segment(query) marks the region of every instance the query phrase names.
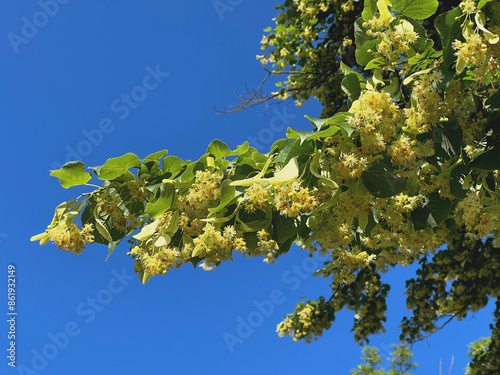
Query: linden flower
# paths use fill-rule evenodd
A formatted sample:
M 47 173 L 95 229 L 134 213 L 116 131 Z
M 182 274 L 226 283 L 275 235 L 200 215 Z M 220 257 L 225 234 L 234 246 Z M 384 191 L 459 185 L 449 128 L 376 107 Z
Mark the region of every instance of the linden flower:
M 262 65 L 266 65 L 268 62 L 268 61 L 265 57 L 264 55 L 257 55 L 256 58 L 260 61 Z
M 347 12 L 354 10 L 354 5 L 352 0 L 348 0 L 347 2 L 341 5 L 341 7 L 342 11 Z
M 472 239 L 477 240 L 492 233 L 498 226 L 499 219 L 498 214 L 494 213 L 484 212 L 485 206 L 481 203 L 478 192 L 472 191 L 467 193 L 467 197 L 457 204 L 457 210 L 462 211 L 462 218 L 466 226 L 467 232 L 467 236 Z
M 230 225 L 226 227 L 225 227 L 223 232 L 223 236 L 226 238 L 232 239 L 236 237 L 236 233 L 237 234 L 235 229 L 234 226 Z
M 413 169 L 417 167 L 417 161 L 418 157 L 417 148 L 414 148 L 414 142 L 409 137 L 405 135 L 401 135 L 399 139 L 393 142 L 389 149 L 389 155 L 391 156 L 393 164 L 398 166 L 402 166 L 408 169 Z
M 315 196 L 316 189 L 311 190 L 302 187 L 299 181 L 295 181 L 289 184 L 278 186 L 275 193 L 275 200 L 274 200 L 276 208 L 280 213 L 282 215 L 290 217 L 296 217 L 303 213 L 312 211 L 316 207 L 318 203 Z
M 72 224 L 68 227 L 59 224 L 57 227 L 47 230 L 46 233 L 35 237 L 39 237 L 44 235 L 48 235 L 48 237 L 58 248 L 76 255 L 80 255 L 87 244 L 94 242 L 94 237 L 92 234 L 93 230 L 93 226 L 89 224 L 85 224 L 81 230 L 77 226 L 76 224 Z
M 203 257 L 206 263 L 213 264 L 218 263 L 220 260 L 225 259 L 232 249 L 232 240 L 224 237 L 219 230 L 218 230 L 209 222 L 203 229 L 203 233 L 194 239 L 193 240 L 193 244 L 195 245 L 192 256 L 199 256 Z
M 418 205 L 422 197 L 416 196 L 411 197 L 403 193 L 399 194 L 394 197 L 395 205 L 397 209 L 399 212 L 406 213 L 414 210 Z
M 246 189 L 243 197 L 244 203 L 245 201 L 244 207 L 247 212 L 252 213 L 256 211 L 256 210 L 260 210 L 265 211 L 266 207 L 268 203 L 268 191 L 266 184 L 260 184 L 254 183 L 253 185 Z
M 393 133 L 395 127 L 402 117 L 401 110 L 393 102 L 391 96 L 387 93 L 372 91 L 366 91 L 354 102 L 348 112 L 354 113 L 354 117 L 348 117 L 348 122 L 352 125 L 358 128 L 363 135 L 379 132 L 383 132 L 384 136 L 388 139 Z
M 468 15 L 476 12 L 476 5 L 473 0 L 464 0 L 466 1 L 462 1 L 459 5 L 463 12 L 464 13 Z
M 282 48 L 280 51 L 280 55 L 281 57 L 285 57 L 289 55 L 290 53 L 286 48 Z
M 178 201 L 181 211 L 185 211 L 189 215 L 193 215 L 199 218 L 205 216 L 206 210 L 209 206 L 211 201 L 219 200 L 220 196 L 220 184 L 222 180 L 222 174 L 218 172 L 213 172 L 206 170 L 200 170 L 195 173 L 195 181 L 189 189 L 187 194 L 179 197 Z

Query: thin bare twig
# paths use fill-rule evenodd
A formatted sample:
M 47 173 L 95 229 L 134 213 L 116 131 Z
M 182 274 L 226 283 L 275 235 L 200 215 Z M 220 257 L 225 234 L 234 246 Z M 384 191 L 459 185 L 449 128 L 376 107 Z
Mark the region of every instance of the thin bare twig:
M 262 95 L 263 87 L 264 85 L 271 76 L 290 75 L 296 75 L 311 74 L 311 73 L 288 71 L 273 71 L 263 68 L 268 73 L 256 89 L 252 91 L 245 85 L 246 94 L 241 94 L 235 91 L 234 90 L 240 101 L 239 105 L 229 107 L 232 109 L 226 110 L 227 109 L 219 110 L 215 107 L 216 113 L 221 113 L 228 114 L 237 113 L 261 104 L 266 104 L 265 111 L 269 105 L 281 103 L 281 102 L 270 102 L 270 101 L 279 97 L 282 93 L 279 92 L 266 95 Z M 288 88 L 284 91 L 289 93 L 294 91 L 308 89 L 301 86 L 301 88 Z

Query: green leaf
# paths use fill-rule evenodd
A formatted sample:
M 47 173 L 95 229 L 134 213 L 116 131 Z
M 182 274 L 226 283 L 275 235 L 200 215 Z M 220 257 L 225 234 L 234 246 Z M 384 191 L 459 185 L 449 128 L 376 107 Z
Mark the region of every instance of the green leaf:
M 469 169 L 464 165 L 458 165 L 451 171 L 450 178 L 450 192 L 456 197 L 460 199 L 465 198 L 466 194 L 466 190 L 462 188 L 469 171 Z
M 157 161 L 162 158 L 168 154 L 168 150 L 162 150 L 149 155 L 143 160 L 144 165 L 145 164 L 151 161 Z
M 486 100 L 485 105 L 487 107 L 490 109 L 499 109 L 500 107 L 500 91 L 498 91 L 495 93 L 490 97 Z
M 436 17 L 434 25 L 441 38 L 441 43 L 443 47 L 443 57 L 445 65 L 449 67 L 456 61 L 455 51 L 452 46 L 452 44 L 456 39 L 464 41 L 459 18 L 462 14 L 461 8 L 457 7 Z
M 436 11 L 438 7 L 438 0 L 391 0 L 391 10 L 396 11 L 399 15 L 403 15 L 419 20 L 425 19 L 433 15 Z
M 355 100 L 358 99 L 361 93 L 361 88 L 359 80 L 356 74 L 351 73 L 347 75 L 346 75 L 342 81 L 341 86 L 342 90 L 346 93 L 351 103 Z
M 478 3 L 477 8 L 478 10 L 482 9 L 486 4 L 494 0 L 482 0 Z
M 407 189 L 407 185 L 406 180 L 395 175 L 390 167 L 382 163 L 377 163 L 372 165 L 369 169 L 363 172 L 361 176 L 364 184 L 368 191 L 377 197 L 382 198 L 390 197 L 400 193 Z
M 500 146 L 497 145 L 487 149 L 485 152 L 484 152 L 475 158 L 470 164 L 472 167 L 481 169 L 486 170 L 495 170 L 500 169 Z
M 299 138 L 301 144 L 307 141 L 311 140 L 315 140 L 320 138 L 329 137 L 333 135 L 338 132 L 341 128 L 337 126 L 333 126 L 321 131 L 313 131 L 311 132 L 296 130 L 288 128 L 286 133 L 288 138 Z
M 366 34 L 366 30 L 363 26 L 363 22 L 364 22 L 362 18 L 358 18 L 354 24 L 354 34 L 356 45 L 356 50 L 355 54 L 357 63 L 364 66 L 370 62 L 374 58 L 373 53 L 377 50 L 377 46 L 381 41 Z
M 357 75 L 360 82 L 365 82 L 366 80 L 360 73 L 352 68 L 349 67 L 342 62 L 340 64 L 342 71 L 344 74 L 345 75 L 352 73 Z
M 329 190 L 334 190 L 338 189 L 338 185 L 337 183 L 321 173 L 320 168 L 320 159 L 322 155 L 322 153 L 318 151 L 314 154 L 309 167 L 311 173 L 320 180 L 320 182 L 326 186 Z
M 298 138 L 290 138 L 285 141 L 282 148 L 278 155 L 273 162 L 278 163 L 283 163 L 288 164 L 289 160 L 295 157 L 303 155 L 312 153 L 314 149 L 314 142 L 310 141 L 307 141 L 301 144 Z
M 361 45 L 357 46 L 355 53 L 356 60 L 359 65 L 364 66 L 370 62 L 374 57 L 373 52 L 376 52 L 378 44 L 379 44 L 381 40 L 375 39 L 363 42 Z
M 97 204 L 94 209 L 95 226 L 102 237 L 108 241 L 108 243 L 112 243 L 114 241 L 113 240 L 108 230 L 105 225 L 103 220 L 100 219 L 97 209 L 99 209 L 98 208 Z
M 235 187 L 231 185 L 231 180 L 227 179 L 222 182 L 221 189 L 221 196 L 220 201 L 218 206 L 214 208 L 209 208 L 209 211 L 213 213 L 217 213 L 219 212 L 231 202 L 236 196 L 236 191 Z
M 414 224 L 415 229 L 418 230 L 425 229 L 429 227 L 434 228 L 446 220 L 451 212 L 452 202 L 448 199 L 442 199 L 439 195 L 439 193 L 431 193 L 425 200 L 422 205 L 411 213 L 411 218 Z
M 183 182 L 188 182 L 194 179 L 196 171 L 200 170 L 204 170 L 207 164 L 202 161 L 206 161 L 206 154 L 204 157 L 200 158 L 200 160 L 190 163 L 182 174 L 180 178 L 182 183 Z
M 459 123 L 455 118 L 450 118 L 448 121 L 440 122 L 438 126 L 428 133 L 425 133 L 417 135 L 417 140 L 422 143 L 431 140 L 434 146 L 433 147 L 435 151 L 434 155 L 429 156 L 426 158 L 428 162 L 438 167 L 439 167 L 455 156 L 461 154 L 463 133 Z
M 376 0 L 365 0 L 364 3 L 364 8 L 362 13 L 362 17 L 364 21 L 367 21 L 373 18 L 377 12 Z
M 288 217 L 283 216 L 278 213 L 280 212 L 274 211 L 272 215 L 272 223 L 275 237 L 279 245 L 285 242 L 289 239 L 297 235 L 299 229 L 295 222 L 295 219 Z
M 163 213 L 170 208 L 174 200 L 175 194 L 175 188 L 173 184 L 165 183 L 160 186 L 160 197 L 154 202 L 149 202 L 146 207 L 146 212 L 152 219 L 159 215 Z
M 378 212 L 377 210 L 377 214 L 373 211 L 370 211 L 368 215 L 368 222 L 366 226 L 363 230 L 363 231 L 366 236 L 370 236 L 372 231 L 378 223 L 378 216 L 377 218 Z M 360 224 L 361 226 L 361 222 L 360 220 Z
M 388 64 L 387 60 L 383 57 L 379 57 L 369 61 L 367 65 L 365 66 L 365 70 L 372 69 L 376 68 L 380 66 L 384 66 L 388 65 Z
M 346 121 L 348 114 L 344 112 L 341 112 L 336 114 L 332 117 L 324 119 L 315 118 L 305 115 L 304 117 L 308 118 L 311 122 L 316 128 L 317 130 L 321 130 L 324 127 L 333 125 L 337 125 Z
M 69 188 L 73 186 L 81 185 L 85 184 L 91 179 L 92 175 L 84 170 L 85 164 L 81 162 L 77 161 L 65 163 L 60 169 L 52 171 L 50 175 L 58 178 L 61 184 L 65 188 Z
M 97 174 L 97 178 L 104 180 L 112 180 L 123 175 L 128 172 L 131 173 L 127 170 L 132 167 L 139 168 L 141 165 L 141 160 L 134 153 L 128 153 L 120 157 L 110 159 L 102 166 Z
M 248 151 L 250 147 L 248 141 L 247 141 L 242 145 L 237 146 L 236 150 L 232 151 L 227 155 L 229 156 L 238 156 L 244 154 Z
M 284 140 L 284 139 L 277 141 L 278 142 L 282 141 L 281 142 L 283 146 L 281 147 L 280 148 L 278 155 L 275 160 L 275 162 L 279 162 L 282 163 L 286 162 L 291 151 L 294 146 L 298 144 L 299 144 L 300 147 L 300 142 L 295 138 L 290 138 L 292 139 L 288 139 Z M 275 142 L 273 146 L 278 144 Z
M 162 170 L 165 172 L 169 172 L 173 174 L 174 176 L 179 172 L 183 170 L 188 163 L 188 162 L 185 161 L 175 156 L 168 156 L 163 159 L 162 166 Z
M 120 239 L 118 240 L 113 242 L 109 242 L 108 245 L 108 254 L 105 261 L 107 261 L 114 251 L 119 243 L 120 243 L 122 239 Z
M 369 221 L 369 216 L 367 211 L 363 211 L 358 217 L 359 228 L 363 231 L 365 231 Z
M 206 153 L 212 155 L 216 158 L 221 158 L 225 157 L 229 155 L 231 151 L 227 145 L 223 142 L 217 139 L 213 141 L 212 141 L 208 147 Z

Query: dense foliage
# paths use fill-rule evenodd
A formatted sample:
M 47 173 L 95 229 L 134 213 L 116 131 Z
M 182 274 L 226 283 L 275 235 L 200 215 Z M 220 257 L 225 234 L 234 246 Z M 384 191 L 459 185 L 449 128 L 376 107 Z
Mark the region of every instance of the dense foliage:
M 357 369 L 353 369 L 350 373 L 350 375 L 410 375 L 410 371 L 415 369 L 419 366 L 412 361 L 413 357 L 412 351 L 404 345 L 392 345 L 393 350 L 390 354 L 389 360 L 390 364 L 389 369 L 385 370 L 383 366 L 383 360 L 380 356 L 378 348 L 367 346 L 363 348 L 363 353 L 362 358 L 365 363 L 359 364 Z
M 412 343 L 437 330 L 442 319 L 462 318 L 496 299 L 491 339 L 475 351 L 471 364 L 471 374 L 500 372 L 500 272 L 500 150 L 499 33 L 500 5 L 498 0 L 466 0 L 445 13 L 437 14 L 438 0 L 365 0 L 362 16 L 354 21 L 355 65 L 340 64 L 343 74 L 341 85 L 347 96 L 344 110 L 327 119 L 310 118 L 313 131 L 287 130 L 287 138 L 276 141 L 265 155 L 246 143 L 232 151 L 220 140 L 213 141 L 199 161 L 186 161 L 161 151 L 142 159 L 131 153 L 107 161 L 104 165 L 90 168 L 96 177 L 104 181 L 101 187 L 57 207 L 53 221 L 45 232 L 32 238 L 44 244 L 52 240 L 61 249 L 79 255 L 88 243 L 95 242 L 108 245 L 110 254 L 123 239 L 129 237 L 134 268 L 142 282 L 189 262 L 210 270 L 232 257 L 235 252 L 250 257 L 261 256 L 271 264 L 297 242 L 306 252 L 324 255 L 324 267 L 315 273 L 329 280 L 333 294 L 314 301 L 303 301 L 278 326 L 278 333 L 309 342 L 319 336 L 335 321 L 335 313 L 345 308 L 355 310 L 354 337 L 358 342 L 368 341 L 369 335 L 384 331 L 388 285 L 382 282 L 381 275 L 396 266 L 419 262 L 418 276 L 407 281 L 407 308 L 412 312 L 402 323 L 401 339 Z M 87 184 L 92 177 L 81 162 L 70 162 L 52 173 L 65 188 Z M 293 1 L 295 5 L 320 23 L 324 7 L 336 7 L 336 1 Z M 303 52 L 283 52 L 282 68 Z M 294 29 L 285 29 L 283 35 L 294 35 Z M 437 35 L 428 33 L 425 26 L 437 30 Z M 424 21 L 433 16 L 433 27 Z M 344 7 L 357 6 L 349 0 Z
M 264 54 L 256 57 L 261 61 L 268 73 L 259 90 L 247 96 L 241 95 L 242 101 L 234 110 L 239 110 L 263 103 L 274 103 L 281 100 L 293 99 L 298 107 L 312 97 L 318 99 L 323 107 L 321 117 L 329 117 L 340 111 L 347 110 L 347 96 L 342 84 L 344 74 L 341 68 L 341 63 L 354 67 L 364 76 L 363 67 L 355 61 L 355 30 L 354 23 L 362 14 L 363 2 L 350 0 L 345 2 L 339 1 L 316 0 L 300 1 L 286 0 L 284 4 L 275 6 L 279 10 L 275 28 L 268 27 L 261 43 Z M 460 1 L 452 0 L 439 3 L 437 12 L 421 22 L 428 32 L 428 36 L 439 47 L 440 39 L 433 26 L 436 16 L 458 5 Z M 277 82 L 278 90 L 269 94 L 262 94 L 264 83 L 272 76 L 287 77 Z

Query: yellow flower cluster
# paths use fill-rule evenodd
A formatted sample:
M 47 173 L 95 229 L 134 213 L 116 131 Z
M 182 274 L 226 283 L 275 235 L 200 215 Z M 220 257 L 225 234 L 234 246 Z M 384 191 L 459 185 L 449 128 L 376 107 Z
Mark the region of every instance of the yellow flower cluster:
M 150 254 L 138 246 L 132 248 L 130 254 L 132 255 L 136 255 L 136 262 L 140 261 L 141 265 L 140 269 L 146 271 L 150 276 L 165 275 L 167 271 L 174 267 L 179 267 L 181 263 L 179 259 L 180 252 L 175 248 L 169 248 L 167 247 L 158 249 L 154 254 Z
M 128 232 L 128 231 L 137 229 L 139 222 L 135 215 L 131 215 L 127 218 L 123 212 L 124 203 L 119 196 L 115 195 L 111 195 L 109 189 L 107 189 L 103 192 L 98 194 L 97 197 L 98 210 L 106 215 L 109 215 L 111 221 L 116 228 L 117 229 L 123 232 Z M 136 195 L 133 199 L 138 200 L 140 196 Z
M 338 252 L 338 257 L 334 262 L 339 264 L 339 269 L 333 277 L 333 281 L 338 284 L 345 283 L 349 284 L 356 279 L 355 272 L 368 266 L 378 257 L 374 254 L 368 254 L 365 250 L 362 251 L 359 246 L 352 246 L 350 250 L 334 251 L 334 254 Z
M 407 118 L 404 130 L 410 133 L 417 134 L 427 132 L 433 129 L 438 123 L 442 117 L 447 115 L 443 101 L 437 90 L 437 85 L 444 79 L 442 74 L 439 70 L 435 70 L 421 74 L 416 78 L 417 82 L 413 85 L 412 92 L 412 107 L 404 109 L 405 114 Z
M 459 5 L 462 10 L 463 13 L 467 15 L 468 15 L 472 14 L 476 12 L 476 5 L 474 1 L 472 0 L 464 0 L 466 1 L 462 1 Z
M 345 191 L 341 193 L 335 200 L 336 203 L 332 205 L 331 209 L 324 210 L 319 217 L 309 221 L 309 226 L 313 232 L 314 245 L 303 245 L 311 251 L 319 250 L 321 254 L 333 254 L 335 258 L 340 259 L 344 251 L 349 251 L 348 246 L 354 238 L 355 232 L 353 226 L 354 219 L 370 210 L 370 203 L 373 199 L 372 195 L 368 193 L 354 193 Z M 325 204 L 330 205 L 329 200 L 325 200 Z
M 275 240 L 269 239 L 270 234 L 264 229 L 257 232 L 258 246 L 259 250 L 258 250 L 257 254 L 266 254 L 264 261 L 271 264 L 276 262 L 275 257 L 275 252 L 279 250 L 279 247 Z
M 381 17 L 375 17 L 364 24 L 369 28 L 367 35 L 372 36 L 380 40 L 380 42 L 377 47 L 377 52 L 374 53 L 374 57 L 384 57 L 394 68 L 399 64 L 402 57 L 404 55 L 411 49 L 410 45 L 416 41 L 418 36 L 412 24 L 406 20 L 402 20 L 393 28 L 389 28 L 388 25 L 389 19 Z
M 81 229 L 78 228 L 76 224 L 71 224 L 69 228 L 62 225 L 60 225 L 47 231 L 50 239 L 58 248 L 76 255 L 80 255 L 87 244 L 94 242 L 93 229 L 92 225 L 87 224 Z
M 316 195 L 318 191 L 315 187 L 312 191 L 308 188 L 302 187 L 299 181 L 296 180 L 291 183 L 276 187 L 274 201 L 276 209 L 280 212 L 281 215 L 294 218 L 302 214 L 312 211 L 318 203 L 315 195 Z
M 198 218 L 204 217 L 206 214 L 206 210 L 212 203 L 220 198 L 220 185 L 222 178 L 222 174 L 215 171 L 214 172 L 207 170 L 200 170 L 195 173 L 195 181 L 189 189 L 187 194 L 180 196 L 178 200 L 181 211 L 185 211 L 189 215 L 193 215 Z
M 398 166 L 406 170 L 411 172 L 419 166 L 420 162 L 419 160 L 420 154 L 418 147 L 416 146 L 417 142 L 406 135 L 402 134 L 399 138 L 394 141 L 389 147 L 388 152 L 391 157 L 391 160 L 394 166 Z
M 456 39 L 453 46 L 456 50 L 456 55 L 461 63 L 468 65 L 475 66 L 473 73 L 476 80 L 480 83 L 484 83 L 487 77 L 491 74 L 495 74 L 499 68 L 498 56 L 500 52 L 500 49 L 497 44 L 493 45 L 487 42 L 484 37 L 479 34 L 475 33 L 466 37 L 466 41 L 462 42 Z
M 407 194 L 401 193 L 392 198 L 394 199 L 394 205 L 397 210 L 402 213 L 408 213 L 412 211 L 419 206 L 420 202 L 425 198 L 421 195 L 413 196 L 408 196 Z
M 269 191 L 270 185 L 263 183 L 255 183 L 251 186 L 245 190 L 244 198 L 244 207 L 247 212 L 252 213 L 258 210 L 265 211 L 266 207 L 268 203 L 269 195 Z
M 304 339 L 308 343 L 316 340 L 322 335 L 324 330 L 330 328 L 331 324 L 330 319 L 326 319 L 321 317 L 322 310 L 318 304 L 309 303 L 305 304 L 302 303 L 295 307 L 295 313 L 286 317 L 282 322 L 277 325 L 277 332 L 280 337 L 284 337 L 286 335 L 290 335 L 295 343 L 300 339 Z
M 210 223 L 207 223 L 203 229 L 203 233 L 193 239 L 194 248 L 193 253 L 203 258 L 206 264 L 214 264 L 218 263 L 222 260 L 229 259 L 233 245 L 232 238 L 234 237 L 233 230 L 226 230 L 223 234 Z
M 462 219 L 465 225 L 467 231 L 466 235 L 473 240 L 479 240 L 491 234 L 500 227 L 500 218 L 498 210 L 493 211 L 493 210 L 487 208 L 481 201 L 478 191 L 468 191 L 466 198 L 459 202 L 456 209 L 462 214 Z M 494 209 L 494 206 L 489 207 Z
M 375 149 L 381 148 L 389 138 L 393 137 L 397 126 L 402 119 L 402 114 L 400 110 L 393 101 L 390 94 L 371 90 L 363 93 L 352 105 L 349 111 L 355 115 L 348 118 L 348 122 L 353 126 L 357 128 L 363 137 L 362 140 L 365 147 L 371 147 L 370 143 L 376 142 Z M 379 137 L 365 137 L 374 133 L 380 133 L 383 137 L 383 139 Z
M 368 161 L 367 157 L 359 155 L 359 152 L 350 152 L 341 155 L 339 162 L 334 164 L 334 169 L 337 173 L 340 181 L 345 180 L 355 180 L 359 178 L 363 172 L 367 169 L 368 165 Z
M 144 180 L 140 179 L 133 179 L 135 180 L 130 180 L 125 183 L 129 191 L 130 197 L 131 195 L 130 202 L 131 204 L 135 201 L 139 201 L 143 199 L 149 195 L 149 193 L 146 187 L 146 184 Z

